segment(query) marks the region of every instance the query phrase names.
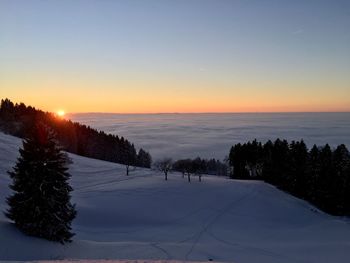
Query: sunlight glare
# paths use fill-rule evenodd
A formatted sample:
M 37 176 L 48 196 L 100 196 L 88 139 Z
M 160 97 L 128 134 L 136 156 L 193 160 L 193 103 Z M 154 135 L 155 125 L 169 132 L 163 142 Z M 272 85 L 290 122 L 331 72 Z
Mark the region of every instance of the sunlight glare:
M 58 112 L 57 110 L 57 114 L 59 117 L 63 117 L 65 114 L 65 112 L 63 110 L 59 110 Z

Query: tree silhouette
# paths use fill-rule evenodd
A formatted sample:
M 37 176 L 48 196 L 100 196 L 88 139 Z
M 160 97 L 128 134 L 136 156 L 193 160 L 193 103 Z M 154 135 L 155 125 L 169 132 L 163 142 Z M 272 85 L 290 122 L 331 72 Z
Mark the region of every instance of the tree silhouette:
M 332 214 L 339 215 L 350 215 L 350 155 L 348 150 L 344 144 L 339 145 L 336 149 L 332 150 L 328 143 L 323 147 L 318 147 L 314 145 L 309 152 L 303 140 L 299 141 L 293 141 L 289 144 L 286 140 L 277 139 L 274 143 L 268 141 L 263 145 L 255 141 L 242 144 L 237 144 L 231 147 L 229 158 L 229 162 L 232 169 L 231 178 L 237 178 L 246 179 L 253 178 L 262 179 L 296 196 L 307 200 L 324 210 Z M 260 176 L 254 177 L 254 170 L 259 171 L 255 174 L 260 174 L 260 168 L 262 172 Z
M 166 180 L 168 180 L 168 174 L 171 169 L 172 169 L 172 165 L 173 163 L 171 158 L 163 158 L 165 159 L 158 160 L 155 164 L 156 169 L 164 173 L 165 179 Z
M 137 156 L 137 162 L 138 166 L 148 168 L 150 168 L 152 163 L 152 159 L 150 154 L 141 148 L 138 153 Z
M 54 241 L 58 241 L 62 243 L 70 241 L 73 235 L 71 232 L 71 223 L 76 215 L 75 207 L 70 203 L 70 193 L 72 190 L 67 181 L 70 177 L 67 166 L 68 158 L 66 154 L 62 151 L 56 140 L 54 132 L 49 128 L 42 124 L 38 124 L 28 138 L 23 141 L 23 146 L 20 150 L 20 156 L 14 168 L 9 174 L 13 181 L 10 187 L 14 192 L 7 200 L 9 208 L 5 214 L 9 219 L 13 220 L 16 226 L 24 233 Z

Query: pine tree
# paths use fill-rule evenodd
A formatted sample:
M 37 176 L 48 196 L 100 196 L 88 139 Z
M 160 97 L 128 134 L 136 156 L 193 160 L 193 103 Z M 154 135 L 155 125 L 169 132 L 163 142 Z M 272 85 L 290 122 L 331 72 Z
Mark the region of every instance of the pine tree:
M 150 168 L 152 163 L 152 159 L 150 154 L 141 148 L 138 153 L 137 156 L 137 162 L 138 166 L 148 168 Z
M 285 140 L 276 139 L 276 140 L 270 150 L 266 146 L 270 144 L 266 143 L 265 151 L 271 150 L 270 157 L 270 161 L 269 159 L 268 164 L 266 167 L 265 173 L 270 173 L 267 178 L 268 178 L 268 182 L 273 184 L 283 189 L 287 189 L 288 183 L 287 178 L 288 178 L 287 174 L 289 171 L 289 143 Z
M 332 208 L 336 214 L 342 215 L 346 213 L 347 207 L 346 193 L 349 177 L 348 173 L 350 164 L 350 157 L 349 152 L 345 145 L 341 144 L 334 150 L 333 155 L 333 172 L 332 183 L 329 187 L 331 192 L 333 205 Z
M 288 177 L 289 185 L 288 190 L 295 194 L 296 196 L 305 198 L 307 193 L 306 184 L 306 176 L 308 157 L 308 152 L 307 147 L 303 140 L 295 142 L 293 141 L 290 145 L 290 159 L 289 157 L 290 166 L 289 173 L 287 173 L 289 178 Z
M 74 234 L 71 233 L 71 223 L 76 215 L 75 206 L 70 203 L 70 193 L 72 190 L 67 181 L 70 177 L 67 166 L 68 162 L 68 157 L 60 148 L 51 129 L 42 124 L 38 124 L 28 138 L 23 141 L 23 147 L 20 151 L 20 155 L 15 166 L 12 171 L 8 172 L 13 181 L 10 187 L 14 192 L 7 200 L 9 208 L 5 214 L 9 219 L 13 220 L 15 224 L 20 230 L 26 234 L 64 243 L 69 242 Z
M 272 154 L 274 145 L 273 144 L 271 140 L 269 140 L 263 145 L 262 154 L 262 178 L 267 182 L 271 183 L 274 181 L 273 172 Z
M 242 145 L 239 143 L 232 147 L 229 156 L 230 166 L 234 168 L 233 169 L 230 176 L 231 178 L 240 179 L 245 179 L 249 178 L 249 173 L 247 169 L 246 170 L 247 160 L 247 155 L 246 151 L 247 149 L 247 145 L 245 144 Z
M 317 195 L 318 185 L 320 174 L 321 167 L 320 160 L 320 151 L 316 145 L 313 145 L 308 155 L 308 162 L 306 187 L 308 190 L 307 197 L 311 202 L 316 203 Z
M 125 165 L 126 169 L 126 175 L 129 176 L 130 168 L 130 166 L 135 166 L 137 161 L 137 156 L 136 151 L 133 144 L 131 144 L 127 141 L 125 141 L 123 146 L 123 150 L 121 151 L 120 162 Z
M 321 208 L 331 212 L 333 212 L 329 210 L 332 209 L 332 197 L 330 185 L 332 184 L 332 178 L 334 173 L 333 169 L 332 156 L 332 151 L 329 145 L 327 144 L 321 149 L 320 154 L 320 171 L 319 180 L 317 181 L 316 200 L 317 203 Z

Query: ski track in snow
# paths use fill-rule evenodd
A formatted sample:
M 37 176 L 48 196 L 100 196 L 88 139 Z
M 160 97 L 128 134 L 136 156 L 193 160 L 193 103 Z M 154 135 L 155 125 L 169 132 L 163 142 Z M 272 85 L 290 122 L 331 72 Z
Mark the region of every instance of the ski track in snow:
M 202 235 L 207 232 L 208 229 L 216 222 L 218 218 L 224 215 L 229 209 L 233 208 L 235 204 L 241 201 L 246 198 L 249 194 L 248 192 L 246 195 L 242 197 L 237 200 L 235 200 L 230 203 L 222 209 L 219 210 L 217 214 L 214 214 L 214 218 L 210 220 L 209 221 L 207 224 L 203 225 L 201 230 L 194 236 L 194 241 L 190 249 L 186 255 L 185 259 L 188 260 L 190 255 L 195 247 L 199 241 Z

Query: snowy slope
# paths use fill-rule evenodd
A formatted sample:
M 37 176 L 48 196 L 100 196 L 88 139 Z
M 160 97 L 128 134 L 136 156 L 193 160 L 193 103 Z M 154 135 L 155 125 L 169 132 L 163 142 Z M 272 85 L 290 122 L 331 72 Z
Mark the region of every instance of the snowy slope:
M 330 216 L 318 211 L 307 203 L 282 192 L 263 182 L 230 180 L 225 178 L 205 177 L 201 183 L 194 179 L 190 184 L 178 174 L 171 174 L 168 182 L 164 180 L 162 174 L 151 170 L 138 168 L 127 177 L 123 166 L 117 164 L 70 155 L 73 160 L 70 171 L 72 175 L 71 183 L 74 189 L 73 200 L 77 205 L 78 215 L 73 224 L 73 229 L 76 234 L 73 243 L 63 246 L 59 244 L 23 235 L 0 213 L 0 260 L 82 259 L 164 259 L 208 261 L 209 259 L 241 263 L 308 262 L 350 262 L 350 224 L 344 219 Z M 6 210 L 5 197 L 11 192 L 8 188 L 9 179 L 6 173 L 15 163 L 21 141 L 17 138 L 0 133 L 0 210 Z

